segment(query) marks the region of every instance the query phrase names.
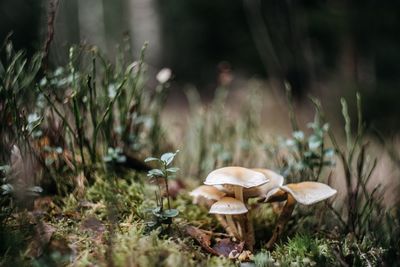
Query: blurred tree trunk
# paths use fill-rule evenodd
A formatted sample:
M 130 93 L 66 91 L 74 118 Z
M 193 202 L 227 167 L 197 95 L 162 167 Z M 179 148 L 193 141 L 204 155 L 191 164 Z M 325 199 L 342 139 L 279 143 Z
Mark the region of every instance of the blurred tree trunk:
M 160 42 L 161 38 L 160 34 L 161 34 L 158 11 L 156 8 L 156 4 L 154 0 L 127 0 L 127 6 L 129 10 L 129 15 L 130 19 L 129 22 L 130 32 L 132 40 L 132 47 L 135 54 L 139 52 L 144 43 L 147 41 L 149 44 L 148 50 L 146 54 L 146 61 L 153 65 L 158 65 L 160 60 L 161 48 Z
M 78 5 L 77 0 L 72 0 L 64 1 L 60 0 L 56 14 L 54 28 L 54 38 L 51 44 L 50 51 L 50 65 L 62 65 L 66 63 L 68 59 L 68 48 L 73 44 L 79 43 L 79 33 L 78 10 Z M 44 34 L 43 35 L 43 41 L 46 37 L 47 31 L 47 18 L 48 6 L 47 4 L 43 6 L 44 12 L 42 26 Z
M 80 32 L 80 40 L 87 43 L 95 45 L 105 52 L 107 47 L 106 44 L 105 32 L 104 19 L 104 15 L 103 2 L 96 0 L 86 0 L 82 1 L 78 1 L 78 13 Z

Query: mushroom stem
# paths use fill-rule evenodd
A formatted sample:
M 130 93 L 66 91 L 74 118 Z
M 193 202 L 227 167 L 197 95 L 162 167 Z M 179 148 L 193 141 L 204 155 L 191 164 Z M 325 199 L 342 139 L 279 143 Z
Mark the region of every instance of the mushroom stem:
M 254 228 L 251 219 L 251 213 L 250 215 L 251 210 L 250 209 L 248 213 L 244 215 L 245 239 L 245 245 L 247 246 L 248 250 L 252 251 L 255 243 Z
M 244 202 L 243 193 L 243 188 L 244 187 L 235 185 L 234 187 L 234 191 L 235 197 L 236 199 L 242 201 L 240 202 L 246 203 Z M 244 239 L 244 236 L 246 232 L 243 231 L 243 220 L 242 216 L 238 216 L 240 217 L 237 222 L 237 227 L 238 231 L 239 239 L 242 240 Z
M 244 203 L 243 196 L 243 188 L 240 186 L 236 186 L 235 184 L 234 189 L 235 198 L 239 200 Z
M 272 249 L 273 246 L 282 233 L 283 231 L 285 226 L 289 220 L 292 213 L 293 212 L 296 201 L 291 194 L 287 194 L 287 200 L 278 219 L 277 224 L 273 232 L 273 234 L 266 246 L 268 250 Z
M 223 216 L 219 214 L 215 214 L 217 219 L 221 225 L 226 231 L 230 236 L 235 236 L 234 230 L 230 228 L 227 222 Z
M 238 215 L 236 221 L 236 227 L 237 227 L 240 240 L 243 240 L 245 235 L 245 230 L 243 226 L 243 217 L 242 215 Z
M 227 224 L 228 224 L 227 232 L 230 233 L 228 232 L 232 231 L 235 238 L 240 239 L 240 237 L 238 233 L 238 231 L 235 225 L 235 223 L 232 218 L 232 215 L 226 215 Z

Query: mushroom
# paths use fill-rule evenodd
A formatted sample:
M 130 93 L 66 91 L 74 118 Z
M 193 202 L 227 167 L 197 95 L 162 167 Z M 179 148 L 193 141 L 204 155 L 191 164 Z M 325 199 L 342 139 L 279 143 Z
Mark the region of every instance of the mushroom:
M 243 202 L 237 199 L 230 197 L 223 197 L 223 198 L 216 202 L 212 205 L 209 211 L 209 213 L 219 215 L 225 215 L 226 219 L 228 225 L 227 232 L 232 232 L 236 238 L 241 239 L 242 237 L 240 234 L 238 228 L 233 220 L 232 215 L 238 215 L 243 214 L 248 212 L 248 210 Z
M 234 194 L 235 198 L 245 203 L 250 196 L 257 196 L 264 195 L 255 189 L 263 185 L 267 185 L 271 178 L 277 181 L 274 184 L 279 187 L 282 183 L 278 177 L 278 175 L 269 170 L 263 169 L 261 171 L 257 171 L 241 167 L 225 167 L 212 171 L 207 177 L 204 183 L 208 185 L 212 185 L 229 194 Z M 255 242 L 254 235 L 254 231 L 249 212 L 244 216 L 238 217 L 239 223 L 238 229 L 240 240 L 245 239 L 245 244 L 251 251 Z M 268 190 L 269 186 L 265 189 Z
M 194 204 L 198 204 L 201 199 L 213 200 L 217 201 L 219 200 L 226 195 L 225 193 L 220 191 L 216 188 L 212 186 L 206 185 L 201 185 L 189 193 L 193 198 L 193 202 Z
M 300 182 L 302 183 L 288 184 L 281 187 L 282 190 L 292 195 L 295 200 L 299 203 L 305 205 L 311 205 L 324 200 L 336 194 L 337 192 L 336 190 L 325 184 L 317 182 Z
M 233 191 L 236 199 L 237 199 L 243 202 L 243 188 L 250 188 L 254 187 L 259 186 L 270 181 L 265 175 L 259 172 L 245 168 L 241 167 L 225 167 L 213 171 L 208 175 L 204 183 L 204 184 L 209 185 L 217 186 L 219 185 L 218 189 L 222 189 L 225 191 Z M 223 188 L 220 187 L 222 184 Z
M 250 170 L 259 172 L 269 179 L 269 182 L 263 184 L 256 187 L 246 188 L 243 189 L 243 193 L 245 201 L 250 198 L 265 196 L 267 196 L 269 192 L 273 191 L 275 189 L 279 189 L 283 184 L 284 178 L 280 175 L 271 170 L 263 168 L 254 168 Z M 246 231 L 246 245 L 251 251 L 255 243 L 254 229 L 251 220 L 251 210 L 246 214 L 244 223 Z
M 193 204 L 203 204 L 209 208 L 214 202 L 219 200 L 226 195 L 224 192 L 219 191 L 216 187 L 207 185 L 201 185 L 189 193 L 189 195 L 193 197 Z M 230 228 L 227 223 L 223 216 L 216 214 L 216 217 L 219 222 L 222 226 L 230 235 L 234 236 L 235 234 Z
M 271 249 L 276 241 L 282 233 L 284 228 L 288 221 L 294 209 L 296 202 L 305 205 L 311 205 L 324 200 L 331 197 L 337 193 L 337 191 L 329 186 L 325 184 L 317 182 L 302 182 L 300 183 L 288 184 L 279 188 L 274 189 L 265 197 L 264 202 L 282 201 L 286 200 L 285 206 L 284 206 L 278 219 L 277 224 L 275 228 L 272 236 L 267 244 L 267 249 Z
M 268 169 L 258 168 L 249 169 L 258 172 L 264 175 L 269 181 L 258 186 L 247 188 L 243 188 L 243 194 L 244 200 L 247 200 L 248 198 L 265 197 L 269 196 L 271 191 L 275 189 L 279 189 L 283 184 L 284 178 L 280 175 L 273 171 Z M 229 195 L 234 195 L 234 187 L 231 185 L 225 184 L 227 185 L 214 185 L 218 190 L 223 192 Z
M 246 188 L 243 190 L 244 198 L 249 198 L 265 196 L 272 190 L 276 188 L 278 188 L 283 185 L 284 178 L 280 175 L 271 170 L 267 169 L 259 168 L 254 168 L 250 170 L 259 172 L 269 179 L 269 182 L 256 187 Z

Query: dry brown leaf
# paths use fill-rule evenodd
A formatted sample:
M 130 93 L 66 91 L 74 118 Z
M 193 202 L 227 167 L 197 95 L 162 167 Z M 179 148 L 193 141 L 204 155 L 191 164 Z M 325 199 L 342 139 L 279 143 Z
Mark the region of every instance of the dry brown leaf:
M 106 229 L 104 225 L 101 221 L 94 217 L 89 217 L 89 218 L 83 221 L 81 225 L 81 228 L 84 230 L 90 230 L 93 232 L 99 233 L 103 233 Z
M 186 228 L 186 232 L 198 242 L 201 246 L 204 249 L 211 254 L 219 256 L 219 254 L 210 247 L 211 243 L 211 236 L 200 229 L 196 227 L 192 226 L 187 226 Z
M 243 250 L 244 242 L 238 243 L 233 242 L 230 238 L 226 238 L 218 240 L 216 244 L 211 247 L 211 235 L 200 229 L 193 226 L 189 226 L 186 228 L 186 232 L 197 241 L 202 247 L 204 249 L 208 252 L 214 255 L 228 257 L 238 257 Z
M 220 240 L 211 248 L 214 250 L 220 255 L 227 257 L 229 257 L 230 253 L 235 254 L 237 252 L 238 256 L 243 250 L 244 244 L 244 242 L 239 243 L 239 244 L 234 242 L 229 238 L 225 238 Z

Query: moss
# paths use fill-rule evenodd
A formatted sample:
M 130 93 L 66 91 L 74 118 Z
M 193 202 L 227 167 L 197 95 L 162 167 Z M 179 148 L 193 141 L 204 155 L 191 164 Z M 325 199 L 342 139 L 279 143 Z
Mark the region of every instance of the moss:
M 379 266 L 383 264 L 382 260 L 386 251 L 386 250 L 379 246 L 378 242 L 370 236 L 366 236 L 361 239 L 356 239 L 353 235 L 349 234 L 347 236 L 343 236 L 340 240 L 331 240 L 331 250 L 343 255 L 349 265 L 356 266 Z
M 192 204 L 192 199 L 186 194 L 180 194 L 174 202 L 175 207 L 180 211 L 179 219 L 183 220 L 190 223 L 194 225 L 202 225 L 202 227 L 208 227 L 206 228 L 212 227 L 217 225 L 215 218 L 212 215 L 208 214 L 208 209 L 205 207 Z
M 130 230 L 126 234 L 117 236 L 115 242 L 119 245 L 115 248 L 114 255 L 114 259 L 117 266 L 134 266 L 135 263 L 139 266 L 172 266 L 167 263 L 171 262 L 171 257 L 178 261 L 186 260 L 184 266 L 190 265 L 190 257 L 181 254 L 179 245 L 169 239 L 165 239 L 159 238 L 159 234 L 156 230 L 149 234 L 151 235 L 144 235 L 143 228 L 137 228 L 136 226 L 132 226 Z
M 282 265 L 285 266 L 290 266 L 293 264 L 297 264 L 303 266 L 311 266 L 316 264 L 319 266 L 333 265 L 336 263 L 334 255 L 332 254 L 330 244 L 328 240 L 321 238 L 314 237 L 309 234 L 296 234 L 293 238 L 289 239 L 286 243 L 281 245 L 277 245 L 276 249 L 272 254 L 274 259 Z
M 271 267 L 275 266 L 276 262 L 269 251 L 265 251 L 263 250 L 254 255 L 253 260 L 256 267 Z

